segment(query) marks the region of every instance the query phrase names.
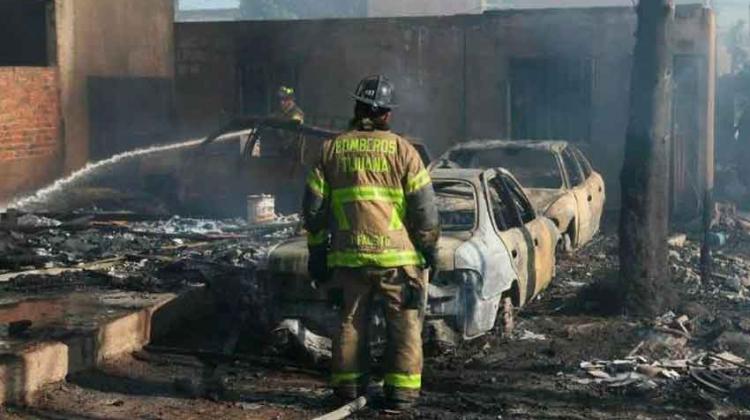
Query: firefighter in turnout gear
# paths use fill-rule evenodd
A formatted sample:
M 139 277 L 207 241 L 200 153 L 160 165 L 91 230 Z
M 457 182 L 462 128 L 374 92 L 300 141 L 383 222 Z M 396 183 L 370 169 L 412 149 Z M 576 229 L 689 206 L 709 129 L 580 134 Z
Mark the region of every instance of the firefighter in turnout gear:
M 331 382 L 336 396 L 347 401 L 365 394 L 369 383 L 369 330 L 375 297 L 383 301 L 387 327 L 387 344 L 384 362 L 384 388 L 387 404 L 394 409 L 408 408 L 416 402 L 420 391 L 423 359 L 421 333 L 427 294 L 427 277 L 424 270 L 435 267 L 437 242 L 440 232 L 434 192 L 430 178 L 418 153 L 408 141 L 390 131 L 388 124 L 394 102 L 394 87 L 384 76 L 372 76 L 361 81 L 353 95 L 356 105 L 350 131 L 324 143 L 320 163 L 309 173 L 303 204 L 304 225 L 308 233 L 309 260 L 308 267 L 311 277 L 332 291 L 341 308 L 341 325 L 334 339 Z
M 256 142 L 255 148 L 252 152 L 252 156 L 281 156 L 290 158 L 291 161 L 297 162 L 300 156 L 300 137 L 284 130 L 270 129 L 264 129 L 260 136 L 261 140 Z M 279 100 L 278 108 L 270 117 L 274 119 L 286 121 L 293 121 L 300 124 L 304 124 L 304 113 L 297 105 L 295 101 L 295 93 L 294 89 L 286 86 L 280 86 L 277 92 L 277 96 Z
M 294 89 L 286 86 L 281 86 L 277 93 L 279 100 L 279 109 L 276 116 L 280 118 L 294 120 L 304 124 L 304 113 L 295 102 L 295 93 Z

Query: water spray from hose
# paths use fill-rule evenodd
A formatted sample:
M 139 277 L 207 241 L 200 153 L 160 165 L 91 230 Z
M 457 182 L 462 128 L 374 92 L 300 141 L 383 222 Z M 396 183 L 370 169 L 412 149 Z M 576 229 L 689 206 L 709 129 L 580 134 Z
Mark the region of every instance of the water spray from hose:
M 199 145 L 204 139 L 194 139 L 178 143 L 153 146 L 121 153 L 101 161 L 90 163 L 66 177 L 62 178 L 30 195 L 15 200 L 6 206 L 6 208 L 0 208 L 1 213 L 5 211 L 9 208 L 22 209 L 30 205 L 43 203 L 56 193 L 78 181 L 85 179 L 98 173 L 103 169 L 120 162 L 145 155 L 166 151 Z

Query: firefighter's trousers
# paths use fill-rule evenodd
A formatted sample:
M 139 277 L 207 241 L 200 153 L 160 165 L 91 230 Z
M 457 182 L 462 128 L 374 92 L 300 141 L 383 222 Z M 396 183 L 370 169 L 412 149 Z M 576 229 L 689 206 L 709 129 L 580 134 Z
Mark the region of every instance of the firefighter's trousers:
M 334 268 L 332 283 L 342 291 L 341 306 L 341 326 L 333 342 L 332 385 L 336 394 L 343 399 L 365 394 L 369 379 L 369 332 L 373 308 L 373 300 L 377 297 L 382 298 L 386 320 L 387 342 L 384 358 L 384 387 L 386 398 L 398 401 L 412 401 L 419 396 L 423 360 L 421 335 L 426 297 L 426 283 L 421 277 L 420 271 L 414 267 L 403 267 L 388 269 L 369 267 L 357 268 Z

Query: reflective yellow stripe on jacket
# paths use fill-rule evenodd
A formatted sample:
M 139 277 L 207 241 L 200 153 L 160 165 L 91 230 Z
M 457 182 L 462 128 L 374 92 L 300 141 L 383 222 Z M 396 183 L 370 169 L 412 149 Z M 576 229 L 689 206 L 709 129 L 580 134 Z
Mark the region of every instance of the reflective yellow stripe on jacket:
M 365 253 L 353 251 L 337 251 L 329 254 L 327 258 L 328 265 L 332 267 L 358 267 L 367 266 L 390 267 L 397 267 L 411 265 L 424 265 L 424 260 L 421 254 L 416 251 L 387 251 L 380 253 Z
M 317 195 L 322 198 L 326 197 L 329 192 L 329 188 L 327 183 L 323 177 L 319 170 L 315 169 L 309 172 L 307 180 L 307 186 Z
M 394 211 L 390 221 L 390 228 L 393 230 L 401 229 L 403 226 L 401 221 L 405 212 L 405 198 L 403 190 L 399 188 L 382 187 L 374 186 L 357 186 L 347 188 L 337 189 L 332 191 L 332 204 L 334 215 L 338 224 L 339 230 L 349 230 L 350 226 L 344 211 L 344 204 L 357 201 L 382 201 L 392 203 Z
M 318 232 L 307 232 L 307 242 L 309 246 L 313 246 L 320 245 L 326 242 L 328 238 L 328 231 L 324 229 Z
M 414 192 L 419 190 L 430 183 L 431 179 L 428 172 L 424 168 L 414 176 L 407 180 L 406 191 L 407 194 Z

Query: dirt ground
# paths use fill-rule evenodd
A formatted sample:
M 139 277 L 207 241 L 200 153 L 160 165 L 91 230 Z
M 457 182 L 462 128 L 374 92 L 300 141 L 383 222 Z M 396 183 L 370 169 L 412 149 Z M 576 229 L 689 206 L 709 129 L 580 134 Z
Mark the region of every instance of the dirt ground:
M 586 381 L 587 375 L 579 366 L 584 361 L 622 359 L 632 353 L 657 358 L 655 352 L 664 357 L 728 349 L 743 357 L 750 352 L 750 326 L 745 319 L 750 305 L 742 285 L 735 291 L 728 290 L 724 273 L 708 284 L 695 279 L 694 267 L 697 261 L 697 246 L 693 241 L 672 249 L 672 269 L 682 302 L 674 314 L 686 313 L 694 324 L 688 341 L 666 341 L 660 350 L 637 350 L 653 336 L 655 320 L 632 319 L 613 313 L 609 303 L 613 290 L 598 285 L 616 274 L 616 237 L 606 233 L 574 256 L 559 260 L 557 277 L 548 290 L 518 313 L 515 334 L 509 339 L 493 333 L 447 351 L 427 347 L 422 400 L 414 410 L 397 414 L 381 410 L 378 395 L 353 418 L 422 419 L 705 419 L 750 418 L 750 400 L 741 385 L 749 369 L 734 369 L 731 374 L 733 392 L 714 392 L 683 374 L 648 387 L 638 382 L 622 386 Z M 240 343 L 238 357 L 227 357 L 207 348 L 212 329 L 210 320 L 203 325 L 193 325 L 144 351 L 110 363 L 98 370 L 74 375 L 65 382 L 46 387 L 33 408 L 11 407 L 0 411 L 0 418 L 145 419 L 286 419 L 311 418 L 334 409 L 325 381 L 326 371 L 298 364 L 300 360 L 272 353 L 249 331 Z M 717 265 L 725 273 L 735 269 L 732 260 L 744 267 L 749 242 L 745 238 L 722 249 Z M 734 341 L 721 339 L 730 332 Z

